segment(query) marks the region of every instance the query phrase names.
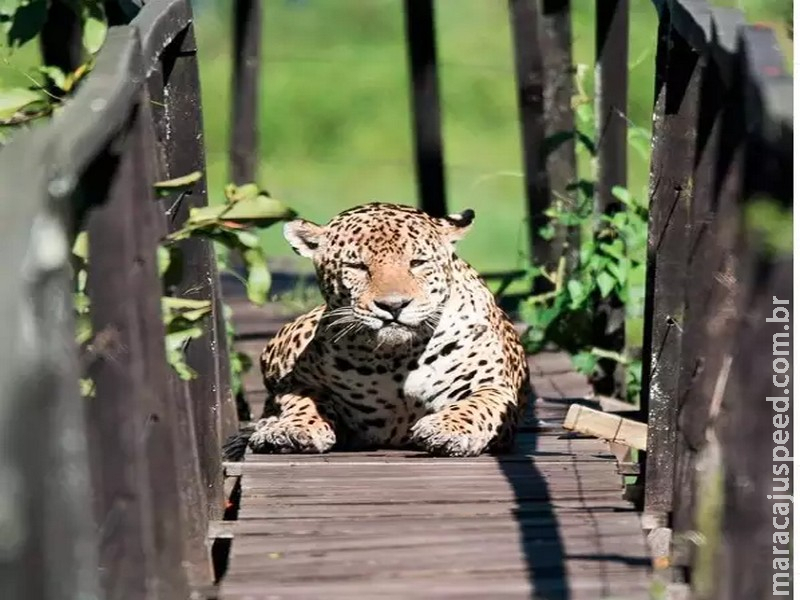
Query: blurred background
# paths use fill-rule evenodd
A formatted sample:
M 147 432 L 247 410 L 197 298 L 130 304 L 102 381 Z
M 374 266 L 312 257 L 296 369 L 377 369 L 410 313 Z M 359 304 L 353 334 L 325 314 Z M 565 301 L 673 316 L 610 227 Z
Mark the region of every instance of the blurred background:
M 415 204 L 416 190 L 413 166 L 407 56 L 403 35 L 402 3 L 395 0 L 264 0 L 260 110 L 260 163 L 258 183 L 307 218 L 324 222 L 344 208 L 374 200 Z M 523 268 L 527 260 L 527 238 L 512 48 L 507 3 L 494 0 L 440 0 L 435 4 L 448 206 L 454 210 L 474 208 L 478 216 L 477 226 L 460 247 L 461 255 L 482 272 Z M 211 202 L 223 200 L 223 187 L 228 180 L 227 161 L 231 65 L 231 3 L 227 0 L 195 0 Z M 656 16 L 651 0 L 631 0 L 629 122 L 630 126 L 628 191 L 645 200 L 649 165 L 650 114 L 652 109 Z M 592 104 L 594 47 L 594 2 L 574 1 L 572 6 L 577 125 L 591 136 L 594 118 L 581 119 L 580 107 Z M 776 28 L 791 57 L 787 26 L 791 21 L 791 0 L 715 0 L 717 5 L 737 7 L 746 13 L 749 20 L 767 22 Z M 30 86 L 29 73 L 40 63 L 36 38 L 17 50 L 3 48 L 0 70 L 0 88 Z M 265 248 L 270 256 L 291 256 L 278 227 L 262 233 Z M 580 177 L 592 177 L 590 157 L 579 153 Z
M 416 203 L 406 48 L 403 36 L 402 3 L 395 0 L 265 0 L 260 98 L 261 158 L 259 183 L 306 218 L 323 222 L 344 208 L 372 200 Z M 512 46 L 507 3 L 494 0 L 440 0 L 435 4 L 448 205 L 452 210 L 476 209 L 476 226 L 460 247 L 460 254 L 482 272 L 525 267 L 528 253 Z M 210 189 L 219 198 L 227 178 L 227 159 L 231 57 L 231 8 L 227 0 L 195 0 Z M 633 194 L 645 198 L 649 164 L 649 135 L 653 96 L 653 71 L 657 20 L 652 0 L 631 0 L 629 118 L 631 122 L 628 187 Z M 575 105 L 592 103 L 594 50 L 594 2 L 572 2 L 574 55 L 578 81 Z M 786 25 L 791 19 L 791 0 L 726 0 L 716 4 L 741 8 L 750 20 L 773 23 L 787 44 Z M 270 255 L 291 255 L 277 227 L 263 234 Z M 589 177 L 591 165 L 587 155 L 579 155 L 580 176 Z M 579 120 L 578 126 L 592 135 L 593 119 Z

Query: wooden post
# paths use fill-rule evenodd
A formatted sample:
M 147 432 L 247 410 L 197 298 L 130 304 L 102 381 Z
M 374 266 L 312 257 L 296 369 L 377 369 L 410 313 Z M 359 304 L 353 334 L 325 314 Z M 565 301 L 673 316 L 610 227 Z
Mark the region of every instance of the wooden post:
M 556 268 L 558 253 L 551 242 L 542 238 L 538 233 L 550 220 L 544 213 L 550 206 L 550 188 L 545 158 L 542 152 L 546 138 L 544 87 L 544 68 L 539 35 L 539 8 L 537 0 L 509 0 L 509 10 L 513 38 L 521 135 L 529 236 L 530 260 L 532 264 L 545 266 L 549 271 Z M 534 283 L 534 293 L 540 293 L 552 287 L 544 278 L 538 278 Z
M 597 165 L 597 180 L 595 190 L 595 207 L 596 231 L 605 226 L 600 220 L 600 215 L 611 216 L 625 207 L 613 196 L 612 189 L 616 186 L 626 187 L 627 178 L 627 140 L 628 48 L 629 0 L 596 0 L 596 61 L 595 76 L 596 96 L 595 100 Z M 619 353 L 623 352 L 625 347 L 625 307 L 616 295 L 605 299 L 597 298 L 593 331 L 593 344 L 597 347 Z M 617 361 L 602 358 L 599 362 L 601 373 L 593 382 L 596 392 L 607 395 L 621 395 L 625 385 L 624 368 Z
M 645 511 L 661 520 L 672 510 L 674 472 L 677 398 L 681 359 L 680 353 L 684 328 L 686 277 L 696 132 L 698 113 L 701 64 L 699 55 L 672 27 L 669 14 L 665 12 L 660 19 L 657 60 L 657 97 L 654 116 L 654 137 L 650 181 L 650 208 L 645 313 L 645 335 L 643 349 L 642 410 L 647 411 L 650 430 L 646 463 Z
M 148 149 L 144 147 L 144 122 L 141 111 L 134 110 L 119 154 L 99 158 L 112 175 L 107 202 L 88 214 L 89 246 L 100 250 L 90 256 L 88 284 L 94 335 L 90 347 L 88 372 L 96 387 L 96 397 L 89 402 L 90 448 L 92 454 L 96 513 L 101 534 L 99 540 L 103 586 L 109 597 L 143 597 L 154 592 L 157 598 L 186 593 L 181 565 L 177 488 L 169 479 L 174 465 L 169 436 L 169 421 L 163 411 L 166 403 L 163 372 L 159 378 L 157 359 L 165 360 L 163 345 L 155 347 L 160 327 L 160 285 L 155 273 L 155 244 L 146 250 L 140 246 L 147 233 L 137 231 L 137 216 L 142 216 L 151 193 L 147 176 Z M 131 60 L 131 70 L 118 76 L 142 80 L 137 36 L 133 29 L 124 29 L 136 58 Z M 107 43 L 125 42 L 121 35 L 111 35 Z
M 732 92 L 730 78 L 723 77 L 718 64 L 712 57 L 715 40 L 710 29 L 702 41 L 703 49 L 700 98 L 690 215 L 692 227 L 689 232 L 684 325 L 681 353 L 681 365 L 677 393 L 677 422 L 672 527 L 679 539 L 695 529 L 696 503 L 696 478 L 699 456 L 707 442 L 707 432 L 712 419 L 711 406 L 718 381 L 724 374 L 730 350 L 730 341 L 724 333 L 726 322 L 734 316 L 725 307 L 734 297 L 732 254 L 735 244 L 726 230 L 730 230 L 729 223 L 738 221 L 738 203 L 734 197 L 718 195 L 717 178 L 730 167 L 720 162 L 722 140 L 729 149 L 741 148 L 740 98 Z M 676 544 L 673 565 L 690 567 L 693 559 L 692 543 Z M 710 13 L 705 11 L 694 16 L 710 24 Z
M 181 497 L 180 505 L 185 567 L 191 590 L 201 590 L 213 583 L 213 571 L 207 534 L 210 514 L 215 518 L 222 513 L 222 495 L 221 474 L 214 470 L 214 463 L 219 460 L 216 381 L 213 350 L 208 344 L 217 339 L 224 343 L 224 337 L 215 337 L 214 325 L 208 325 L 210 332 L 200 340 L 194 340 L 193 354 L 187 357 L 208 387 L 195 396 L 197 382 L 182 381 L 170 368 L 169 379 L 170 393 L 174 403 L 177 476 Z M 146 5 L 134 22 L 144 39 L 151 106 L 156 131 L 159 180 L 193 171 L 192 164 L 176 164 L 175 152 L 183 152 L 167 134 L 180 126 L 180 117 L 192 119 L 192 99 L 197 103 L 199 90 L 184 85 L 191 83 L 186 64 L 193 54 L 179 55 L 192 16 L 188 3 L 182 1 L 181 6 Z M 160 205 L 167 215 L 161 220 L 162 235 L 178 227 L 187 216 L 187 203 L 205 204 L 205 181 L 189 198 L 176 194 L 164 200 Z M 198 284 L 197 293 L 208 299 L 208 280 L 201 283 L 202 272 L 188 270 L 185 264 L 182 269 L 168 274 L 169 284 L 187 290 Z M 184 244 L 182 251 L 194 264 L 207 265 L 212 255 L 206 243 Z M 202 144 L 202 138 L 193 138 L 184 146 L 193 149 L 189 158 L 198 164 L 197 142 Z M 190 135 L 198 135 L 198 125 L 189 123 Z M 176 99 L 173 93 L 183 96 L 184 104 L 168 101 Z M 182 61 L 175 76 L 176 61 Z M 199 166 L 203 167 L 201 147 Z M 220 361 L 221 366 L 227 369 L 227 363 Z M 171 18 L 163 18 L 166 10 Z M 170 96 L 164 95 L 168 85 Z
M 3 330 L 3 342 L 0 346 L 0 529 L 2 533 L 0 560 L 0 599 L 58 600 L 64 598 L 99 598 L 97 531 L 92 510 L 92 492 L 84 410 L 78 386 L 79 368 L 76 354 L 69 228 L 65 211 L 72 198 L 51 169 L 54 135 L 63 132 L 41 127 L 19 131 L 0 154 L 0 219 L 7 227 L 0 239 L 0 280 L 4 281 L 0 294 L 0 320 Z
M 555 139 L 575 131 L 574 112 L 572 106 L 574 91 L 574 70 L 572 52 L 571 9 L 569 0 L 543 0 L 540 33 L 540 44 L 544 74 L 544 106 L 546 139 Z M 575 143 L 575 135 L 568 135 L 545 157 L 549 183 L 553 196 L 568 210 L 576 208 L 575 192 L 567 189 L 577 178 Z M 568 273 L 577 263 L 580 244 L 580 226 L 568 226 L 557 232 L 553 242 L 555 251 L 566 257 L 566 268 Z
M 722 449 L 721 463 L 724 467 L 720 529 L 720 544 L 716 569 L 716 598 L 743 598 L 778 597 L 782 591 L 791 596 L 791 539 L 793 464 L 796 446 L 790 430 L 794 402 L 790 388 L 793 381 L 791 329 L 795 308 L 792 285 L 792 249 L 790 233 L 779 230 L 792 218 L 794 180 L 792 81 L 774 33 L 767 28 L 750 26 L 739 29 L 738 70 L 741 76 L 733 82 L 741 95 L 741 124 L 746 128 L 742 168 L 743 182 L 739 198 L 740 222 L 736 278 L 738 291 L 734 307 L 735 325 L 723 331 L 733 340 L 728 379 L 722 398 L 722 414 L 716 427 Z M 768 215 L 767 204 L 776 214 L 766 227 L 753 215 Z
M 404 0 L 405 27 L 411 79 L 411 97 L 417 181 L 420 208 L 431 215 L 440 216 L 447 214 L 438 80 L 437 71 L 436 43 L 433 0 Z
M 260 69 L 262 4 L 260 0 L 236 0 L 233 4 L 234 11 L 233 22 L 234 57 L 232 91 L 230 153 L 230 178 L 233 183 L 239 185 L 255 181 L 257 177 L 259 122 L 258 105 Z
M 177 294 L 182 297 L 212 301 L 212 314 L 204 323 L 206 335 L 189 343 L 186 350 L 187 362 L 198 374 L 188 385 L 193 403 L 197 440 L 200 445 L 200 463 L 208 496 L 208 519 L 213 520 L 221 518 L 223 510 L 221 456 L 221 443 L 228 432 L 223 430 L 222 416 L 235 410 L 230 388 L 228 351 L 224 331 L 220 331 L 218 318 L 221 307 L 219 280 L 212 245 L 205 240 L 191 239 L 181 242 L 182 273 L 176 289 Z M 184 198 L 166 198 L 162 206 L 173 211 L 168 216 L 170 228 L 179 227 L 188 216 L 190 207 L 207 206 L 207 196 L 199 82 L 194 34 L 191 23 L 162 53 L 162 71 L 164 78 L 165 130 L 171 134 L 161 139 L 168 177 L 178 177 L 199 170 L 204 174 Z

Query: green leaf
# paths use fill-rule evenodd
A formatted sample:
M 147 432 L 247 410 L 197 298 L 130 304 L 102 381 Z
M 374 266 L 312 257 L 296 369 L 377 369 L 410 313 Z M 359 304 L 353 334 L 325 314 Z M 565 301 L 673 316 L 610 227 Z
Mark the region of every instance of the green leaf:
M 86 343 L 92 338 L 92 326 L 90 316 L 86 313 L 77 315 L 75 324 L 76 334 L 76 342 L 79 346 Z
M 81 396 L 85 398 L 94 398 L 96 394 L 96 387 L 94 381 L 90 378 L 82 378 L 79 380 L 80 390 Z
M 0 119 L 7 119 L 12 117 L 27 106 L 35 102 L 42 100 L 42 95 L 38 92 L 23 88 L 12 88 L 0 91 Z
M 617 262 L 609 262 L 606 267 L 607 269 L 622 286 L 626 285 L 628 278 L 631 268 L 631 261 L 627 257 Z
M 53 66 L 39 66 L 38 71 L 45 75 L 48 80 L 57 87 L 62 90 L 66 90 L 66 82 L 67 76 L 60 68 Z
M 8 17 L 12 17 L 22 4 L 25 3 L 25 0 L 0 0 L 0 15 Z
M 247 266 L 248 275 L 247 280 L 247 291 L 248 299 L 252 302 L 260 305 L 266 302 L 268 293 L 271 285 L 271 278 L 263 252 L 260 247 L 249 249 L 243 253 L 243 258 Z
M 81 269 L 77 272 L 76 276 L 77 290 L 81 293 L 85 292 L 88 276 L 86 269 Z
M 86 262 L 88 262 L 89 252 L 89 246 L 88 233 L 85 231 L 81 231 L 76 236 L 72 250 L 72 254 Z
M 190 227 L 205 224 L 215 224 L 266 227 L 276 222 L 294 218 L 295 213 L 278 200 L 260 194 L 254 197 L 248 197 L 238 200 L 234 203 L 220 206 L 211 206 L 191 209 L 187 223 Z
M 585 375 L 591 375 L 595 370 L 599 358 L 590 352 L 581 352 L 574 355 L 571 358 L 573 365 L 577 371 Z
M 20 46 L 33 39 L 41 31 L 47 16 L 48 0 L 24 0 L 10 1 L 6 0 L 1 8 L 0 13 L 7 15 L 9 18 L 4 29 L 6 33 L 7 46 L 14 47 Z
M 82 40 L 84 48 L 91 54 L 95 54 L 100 50 L 105 40 L 108 28 L 104 15 L 98 16 L 88 16 L 84 22 L 83 38 Z
M 585 298 L 587 294 L 584 285 L 580 281 L 572 279 L 568 282 L 567 287 L 570 297 L 571 303 L 574 307 L 580 304 Z
M 156 192 L 160 196 L 165 196 L 177 192 L 182 192 L 191 190 L 196 183 L 202 179 L 202 171 L 195 171 L 186 175 L 168 180 L 157 182 L 153 186 Z
M 164 275 L 167 271 L 171 263 L 172 259 L 171 251 L 167 248 L 161 245 L 157 246 L 157 260 L 159 277 L 163 278 Z
M 544 240 L 548 241 L 553 239 L 555 235 L 555 229 L 552 224 L 548 224 L 538 229 L 538 235 Z
M 609 243 L 604 243 L 600 244 L 600 249 L 606 254 L 619 260 L 622 260 L 626 258 L 625 253 L 624 242 L 619 239 L 615 239 Z
M 165 337 L 165 345 L 168 363 L 173 367 L 180 378 L 184 380 L 191 380 L 198 374 L 186 363 L 184 351 L 186 346 L 190 340 L 203 336 L 203 329 L 197 325 L 192 327 L 183 329 L 167 333 Z
M 630 191 L 623 187 L 618 185 L 611 188 L 612 195 L 625 205 L 628 206 L 634 205 L 635 201 Z
M 597 280 L 597 284 L 600 290 L 602 299 L 608 297 L 614 287 L 616 282 L 614 278 L 607 272 L 603 271 L 598 275 Z
M 575 110 L 575 114 L 578 120 L 579 121 L 585 124 L 589 124 L 594 125 L 594 112 L 592 103 L 586 102 L 579 105 Z
M 171 297 L 162 297 L 162 310 L 164 317 L 164 322 L 169 326 L 174 320 L 179 318 L 189 323 L 194 322 L 210 314 L 212 309 L 211 302 L 207 300 L 201 300 Z
M 270 195 L 264 191 L 261 190 L 257 184 L 253 183 L 244 184 L 239 186 L 230 183 L 225 186 L 224 192 L 226 199 L 226 203 L 230 204 L 244 200 L 251 200 L 256 198 L 257 196 L 262 195 L 269 197 Z

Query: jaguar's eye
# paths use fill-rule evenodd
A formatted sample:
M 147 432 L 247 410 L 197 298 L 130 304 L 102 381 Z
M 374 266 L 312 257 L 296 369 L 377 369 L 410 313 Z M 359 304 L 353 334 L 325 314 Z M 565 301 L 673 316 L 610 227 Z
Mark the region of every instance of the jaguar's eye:
M 343 266 L 350 269 L 367 272 L 368 268 L 366 264 L 362 262 L 345 262 Z
M 419 267 L 427 263 L 429 261 L 426 259 L 414 259 L 410 261 L 410 267 L 413 268 Z

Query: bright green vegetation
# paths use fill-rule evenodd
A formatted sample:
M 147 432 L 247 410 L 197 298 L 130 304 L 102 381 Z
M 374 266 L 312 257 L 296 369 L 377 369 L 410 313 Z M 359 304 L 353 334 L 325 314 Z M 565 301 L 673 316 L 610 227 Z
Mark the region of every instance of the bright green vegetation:
M 260 121 L 262 148 L 260 183 L 307 218 L 324 220 L 348 206 L 375 199 L 412 203 L 417 201 L 413 167 L 403 19 L 400 0 L 266 0 L 265 5 Z M 472 206 L 477 212 L 476 228 L 462 244 L 461 254 L 482 271 L 521 267 L 528 256 L 510 30 L 506 3 L 483 0 L 440 0 L 436 4 L 448 194 L 448 203 L 455 210 Z M 198 27 L 211 190 L 221 190 L 226 181 L 230 71 L 230 4 L 207 2 L 211 7 L 199 12 Z M 634 124 L 648 131 L 652 101 L 656 15 L 650 0 L 632 0 L 629 117 Z M 594 1 L 573 2 L 574 61 L 585 74 L 589 94 L 594 53 Z M 782 23 L 788 0 L 749 0 L 741 3 L 751 19 Z M 647 158 L 630 151 L 629 188 L 633 194 L 643 197 L 649 169 Z M 291 253 L 276 230 L 264 236 L 269 254 Z M 592 177 L 587 159 L 581 160 L 581 177 Z

